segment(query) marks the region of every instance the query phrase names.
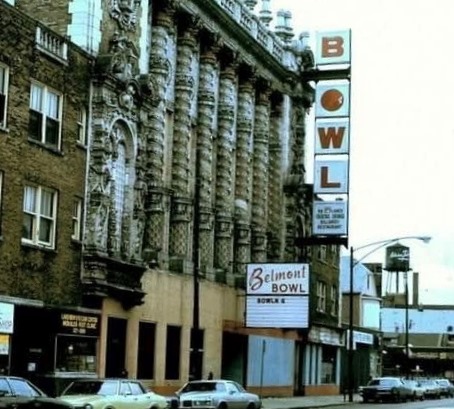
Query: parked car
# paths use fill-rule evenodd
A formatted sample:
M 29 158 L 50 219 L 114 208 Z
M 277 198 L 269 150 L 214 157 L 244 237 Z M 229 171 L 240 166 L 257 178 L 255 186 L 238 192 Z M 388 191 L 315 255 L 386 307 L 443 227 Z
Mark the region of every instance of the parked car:
M 67 403 L 55 398 L 49 397 L 35 385 L 28 380 L 20 377 L 10 376 L 0 376 L 0 408 L 13 408 L 17 409 L 26 408 L 33 408 L 66 409 L 70 409 L 73 407 Z
M 229 380 L 218 379 L 216 380 L 196 380 L 187 382 L 176 394 L 179 398 L 181 408 L 214 409 L 260 409 L 262 405 L 262 401 L 258 395 L 248 392 L 237 382 Z
M 437 384 L 440 386 L 441 390 L 441 396 L 448 397 L 454 397 L 454 385 L 447 379 L 436 379 Z
M 420 382 L 421 381 L 415 380 L 404 380 L 404 382 L 408 387 L 411 391 L 412 396 L 412 400 L 424 400 L 425 398 L 425 389 Z
M 412 400 L 412 391 L 400 377 L 378 377 L 369 381 L 369 383 L 361 388 L 360 393 L 364 402 L 375 401 L 385 401 L 385 400 L 397 402 Z
M 425 397 L 428 398 L 436 399 L 440 399 L 441 395 L 441 388 L 439 384 L 433 379 L 424 379 L 420 381 L 421 384 L 425 390 Z
M 168 399 L 149 390 L 137 380 L 109 378 L 107 379 L 87 379 L 72 381 L 59 398 L 72 405 L 74 409 L 83 409 L 88 408 L 92 409 L 111 408 L 146 409 L 166 409 L 168 406 Z

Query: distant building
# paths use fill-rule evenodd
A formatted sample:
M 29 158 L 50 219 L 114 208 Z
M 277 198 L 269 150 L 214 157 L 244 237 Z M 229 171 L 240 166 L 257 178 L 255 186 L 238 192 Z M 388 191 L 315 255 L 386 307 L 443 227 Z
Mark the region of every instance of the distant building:
M 409 272 L 409 285 L 411 289 L 407 307 L 405 303 L 405 293 L 403 287 L 400 292 L 393 292 L 384 295 L 384 305 L 382 309 L 382 328 L 384 339 L 384 349 L 387 353 L 384 355 L 383 370 L 385 374 L 403 374 L 413 376 L 432 376 L 454 378 L 454 306 L 448 305 L 424 305 L 419 302 L 419 274 L 415 272 Z M 406 351 L 407 327 L 408 329 L 408 347 L 409 355 L 407 359 Z
M 353 266 L 353 292 L 351 292 L 350 271 L 350 256 L 341 256 L 340 283 L 342 298 L 342 324 L 346 333 L 346 349 L 343 358 L 343 381 L 344 389 L 348 389 L 348 370 L 347 354 L 350 318 L 350 301 L 353 301 L 353 343 L 354 347 L 353 374 L 353 386 L 355 390 L 361 385 L 366 384 L 370 377 L 381 376 L 381 325 L 380 321 L 381 307 L 381 295 L 379 291 L 381 280 L 381 270 L 372 265 L 370 269 L 364 264 L 355 260 Z

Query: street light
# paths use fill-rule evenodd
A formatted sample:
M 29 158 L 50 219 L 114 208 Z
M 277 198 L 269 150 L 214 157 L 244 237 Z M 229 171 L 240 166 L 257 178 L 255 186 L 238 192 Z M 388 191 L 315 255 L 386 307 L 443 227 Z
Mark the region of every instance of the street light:
M 413 239 L 422 241 L 427 244 L 431 240 L 431 236 L 403 236 L 374 242 L 354 248 L 350 247 L 349 296 L 349 320 L 348 331 L 349 335 L 348 340 L 348 386 L 349 402 L 353 402 L 353 346 L 353 295 L 354 287 L 353 283 L 354 273 L 353 275 L 354 267 L 371 254 L 384 247 L 402 240 Z M 370 251 L 357 260 L 354 259 L 354 252 L 365 249 L 370 247 L 374 247 Z M 408 333 L 408 323 L 406 326 Z M 407 342 L 407 351 L 408 349 L 408 340 Z

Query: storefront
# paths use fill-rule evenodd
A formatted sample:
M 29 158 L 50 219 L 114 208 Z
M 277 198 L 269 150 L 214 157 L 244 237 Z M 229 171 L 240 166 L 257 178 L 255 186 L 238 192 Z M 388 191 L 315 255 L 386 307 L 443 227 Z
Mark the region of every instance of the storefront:
M 94 312 L 77 310 L 64 310 L 16 305 L 14 317 L 14 332 L 12 337 L 10 359 L 9 373 L 15 375 L 26 377 L 40 386 L 48 393 L 52 395 L 57 394 L 71 379 L 83 377 L 97 377 L 98 359 L 98 344 L 100 329 L 100 316 Z

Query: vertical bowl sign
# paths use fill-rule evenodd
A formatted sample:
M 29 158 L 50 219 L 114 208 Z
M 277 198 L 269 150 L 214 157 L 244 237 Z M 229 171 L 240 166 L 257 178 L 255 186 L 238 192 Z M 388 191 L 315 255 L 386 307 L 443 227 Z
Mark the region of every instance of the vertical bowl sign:
M 259 263 L 247 265 L 246 323 L 246 327 L 271 328 L 308 328 L 309 286 L 309 264 L 295 263 Z

